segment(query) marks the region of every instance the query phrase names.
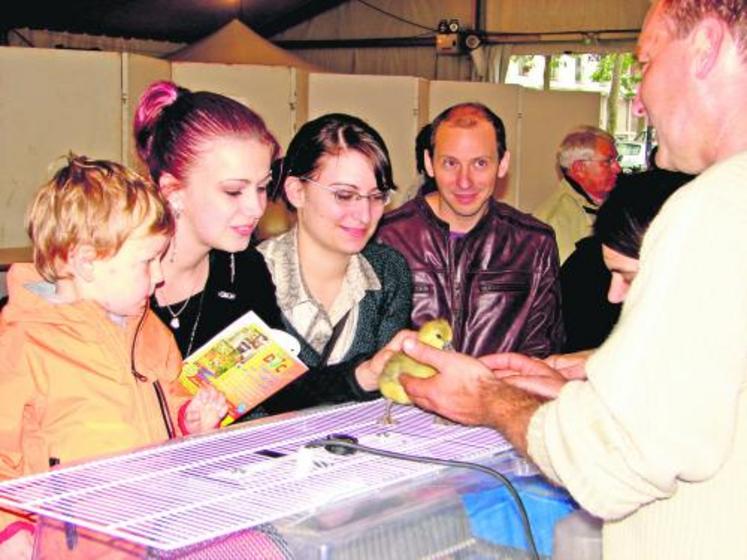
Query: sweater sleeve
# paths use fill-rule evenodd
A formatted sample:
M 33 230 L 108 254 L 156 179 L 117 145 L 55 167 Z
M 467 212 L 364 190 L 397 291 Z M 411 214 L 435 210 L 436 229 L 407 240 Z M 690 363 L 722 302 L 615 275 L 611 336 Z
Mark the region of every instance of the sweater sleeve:
M 411 272 L 406 260 L 399 252 L 392 248 L 384 246 L 378 246 L 384 253 L 385 257 L 383 261 L 384 265 L 379 275 L 383 289 L 383 296 L 379 310 L 376 346 L 378 350 L 390 341 L 397 332 L 410 326 L 410 318 L 412 306 L 412 285 Z
M 728 458 L 734 443 L 739 400 L 747 371 L 747 290 L 743 289 L 747 270 L 747 255 L 742 246 L 747 233 L 747 199 L 737 192 L 744 187 L 729 174 L 707 174 L 675 195 L 666 205 L 644 239 L 639 273 L 626 300 L 618 327 L 587 364 L 588 382 L 569 382 L 555 401 L 545 404 L 532 417 L 528 437 L 530 455 L 547 475 L 566 486 L 583 507 L 606 519 L 618 519 L 655 500 L 672 496 L 681 481 L 698 482 L 711 478 Z M 732 182 L 733 188 L 718 188 Z

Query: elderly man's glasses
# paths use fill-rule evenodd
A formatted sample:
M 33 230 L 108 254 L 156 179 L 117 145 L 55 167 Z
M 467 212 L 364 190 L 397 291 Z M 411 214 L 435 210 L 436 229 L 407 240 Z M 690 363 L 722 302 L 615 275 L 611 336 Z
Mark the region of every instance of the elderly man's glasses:
M 378 190 L 368 195 L 363 195 L 352 189 L 343 187 L 337 188 L 322 184 L 308 177 L 302 177 L 301 180 L 311 183 L 332 193 L 335 200 L 340 206 L 351 206 L 360 201 L 366 199 L 374 206 L 385 207 L 390 201 L 390 195 L 389 191 Z
M 622 155 L 615 155 L 617 156 L 612 156 L 605 158 L 589 158 L 576 160 L 576 161 L 587 162 L 595 162 L 608 165 L 608 166 L 612 166 L 613 164 L 622 160 Z

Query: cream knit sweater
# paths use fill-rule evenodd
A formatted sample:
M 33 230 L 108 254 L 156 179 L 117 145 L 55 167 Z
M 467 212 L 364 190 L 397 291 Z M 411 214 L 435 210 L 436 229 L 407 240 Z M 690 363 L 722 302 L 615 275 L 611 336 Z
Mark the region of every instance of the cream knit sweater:
M 747 558 L 747 395 L 743 389 L 747 375 L 747 151 L 714 166 L 673 196 L 652 224 L 642 246 L 640 272 L 633 285 L 615 331 L 587 363 L 588 382 L 569 382 L 556 400 L 541 407 L 532 418 L 529 433 L 529 453 L 547 476 L 564 485 L 585 508 L 604 519 L 604 559 L 665 560 Z

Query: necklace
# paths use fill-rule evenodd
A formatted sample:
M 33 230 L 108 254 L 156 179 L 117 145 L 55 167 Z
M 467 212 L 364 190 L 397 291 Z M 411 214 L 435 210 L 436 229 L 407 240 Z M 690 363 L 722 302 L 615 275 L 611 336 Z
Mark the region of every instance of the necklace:
M 199 300 L 197 314 L 191 331 L 188 345 L 187 350 L 184 357 L 189 357 L 191 354 L 195 336 L 201 316 L 205 291 L 208 291 L 206 286 L 201 293 Z
M 178 311 L 174 312 L 169 304 L 166 304 L 165 307 L 171 317 L 169 324 L 174 330 L 178 330 L 180 327 L 180 322 L 179 317 L 185 310 L 189 304 L 194 294 L 196 288 L 196 284 L 192 290 L 188 298 L 184 302 L 181 306 Z M 209 270 L 209 263 L 208 265 L 208 272 Z
M 185 301 L 177 312 L 173 311 L 170 305 L 166 304 L 165 307 L 170 315 L 171 317 L 169 323 L 172 328 L 176 330 L 180 328 L 180 323 L 179 316 L 184 312 L 190 301 L 193 295 L 190 295 Z

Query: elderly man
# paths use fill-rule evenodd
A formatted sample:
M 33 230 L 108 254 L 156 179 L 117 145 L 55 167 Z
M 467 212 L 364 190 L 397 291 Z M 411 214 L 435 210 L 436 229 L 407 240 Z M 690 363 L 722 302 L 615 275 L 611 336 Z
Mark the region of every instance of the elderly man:
M 427 193 L 422 189 L 416 198 L 385 216 L 379 226 L 378 239 L 404 254 L 412 271 L 414 287 L 412 320 L 416 327 L 433 318 L 444 317 L 451 323 L 454 334 L 453 345 L 458 350 L 475 355 L 500 351 L 516 351 L 542 357 L 560 350 L 563 336 L 559 297 L 559 264 L 552 231 L 539 221 L 493 199 L 496 182 L 508 172 L 510 155 L 506 148 L 505 130 L 501 119 L 486 107 L 476 103 L 464 103 L 446 109 L 433 121 L 424 161 L 426 172 L 434 181 L 436 189 Z
M 591 234 L 591 227 L 598 207 L 605 199 L 615 185 L 617 177 L 621 170 L 613 137 L 601 129 L 590 126 L 583 126 L 575 129 L 565 136 L 558 149 L 556 157 L 558 171 L 562 178 L 555 192 L 538 206 L 533 213 L 538 219 L 547 223 L 554 229 L 559 250 L 561 265 L 573 251 L 578 240 Z
M 405 377 L 402 382 L 417 404 L 463 423 L 491 426 L 503 432 L 518 449 L 528 454 L 548 477 L 564 485 L 586 509 L 604 519 L 604 559 L 747 559 L 747 373 L 747 251 L 743 250 L 747 232 L 747 6 L 744 0 L 658 0 L 652 5 L 639 38 L 638 55 L 643 77 L 636 103 L 642 113 L 648 114 L 659 135 L 658 163 L 664 167 L 700 175 L 673 195 L 653 222 L 643 242 L 639 272 L 625 302 L 621 319 L 610 337 L 582 368 L 589 379 L 566 382 L 556 399 L 546 402 L 498 379 L 513 371 L 526 381 L 534 374 L 557 383 L 548 364 L 516 354 L 485 356 L 479 361 L 462 354 L 441 352 L 418 343 L 409 335 L 398 335 L 390 348 L 402 347 L 415 358 L 439 367 L 440 374 L 428 380 Z

